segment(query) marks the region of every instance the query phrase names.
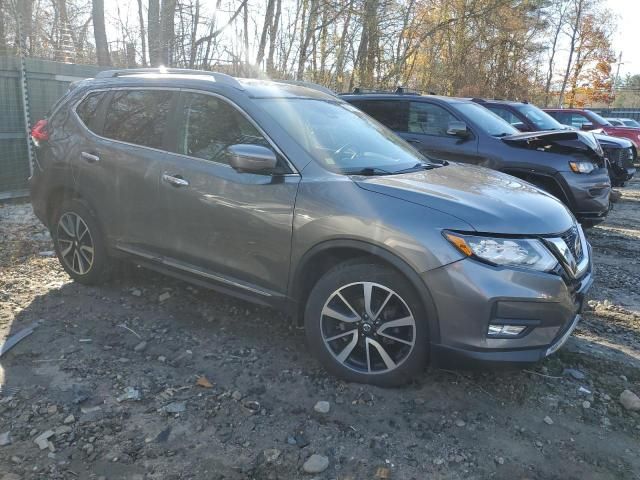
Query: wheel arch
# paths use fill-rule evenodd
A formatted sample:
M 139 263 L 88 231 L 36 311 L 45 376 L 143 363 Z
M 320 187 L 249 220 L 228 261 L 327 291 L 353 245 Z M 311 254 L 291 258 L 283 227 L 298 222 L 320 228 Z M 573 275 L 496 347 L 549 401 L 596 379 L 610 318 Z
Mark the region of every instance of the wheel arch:
M 427 320 L 429 328 L 429 340 L 433 343 L 438 342 L 440 337 L 437 309 L 428 288 L 418 273 L 404 260 L 386 248 L 359 240 L 342 239 L 326 241 L 314 246 L 303 255 L 294 270 L 289 286 L 289 297 L 293 300 L 291 312 L 298 326 L 302 324 L 304 307 L 311 289 L 324 274 L 336 266 L 346 261 L 360 258 L 365 259 L 391 267 L 407 278 L 420 298 L 428 316 Z

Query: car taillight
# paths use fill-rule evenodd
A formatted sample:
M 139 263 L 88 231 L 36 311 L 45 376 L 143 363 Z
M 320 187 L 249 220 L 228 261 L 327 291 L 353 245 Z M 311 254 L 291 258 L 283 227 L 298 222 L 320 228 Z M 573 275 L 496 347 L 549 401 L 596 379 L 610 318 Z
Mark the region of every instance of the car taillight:
M 49 140 L 49 133 L 47 129 L 48 123 L 46 119 L 42 119 L 37 122 L 31 129 L 31 135 L 34 141 L 38 142 L 45 141 Z

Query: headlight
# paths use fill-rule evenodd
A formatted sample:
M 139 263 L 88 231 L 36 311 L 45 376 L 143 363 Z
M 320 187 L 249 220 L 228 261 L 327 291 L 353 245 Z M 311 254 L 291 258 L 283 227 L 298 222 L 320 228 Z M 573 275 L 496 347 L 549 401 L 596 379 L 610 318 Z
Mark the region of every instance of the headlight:
M 585 161 L 569 161 L 569 165 L 571 169 L 574 173 L 583 173 L 587 174 L 592 172 L 595 168 L 593 163 Z
M 529 239 L 496 238 L 483 236 L 467 235 L 445 231 L 445 237 L 463 254 L 494 265 L 524 267 L 539 271 L 549 271 L 557 267 L 557 260 L 539 240 Z

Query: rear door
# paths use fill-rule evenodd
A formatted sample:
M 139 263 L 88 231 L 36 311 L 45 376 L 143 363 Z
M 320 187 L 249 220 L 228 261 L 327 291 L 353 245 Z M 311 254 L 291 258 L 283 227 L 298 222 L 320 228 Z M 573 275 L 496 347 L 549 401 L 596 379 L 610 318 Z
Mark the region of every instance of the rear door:
M 102 134 L 103 139 L 87 152 L 86 162 L 101 166 L 104 170 L 102 181 L 114 186 L 110 194 L 99 199 L 100 203 L 115 205 L 117 211 L 113 214 L 111 229 L 114 233 L 114 241 L 119 249 L 147 257 L 154 257 L 160 254 L 160 237 L 166 234 L 158 202 L 158 191 L 161 168 L 169 153 L 165 150 L 168 142 L 167 125 L 178 95 L 178 91 L 159 89 L 118 89 L 111 92 L 105 112 Z
M 184 91 L 181 95 L 176 117 L 176 153 L 164 159 L 160 176 L 160 201 L 166 233 L 161 240 L 168 265 L 224 284 L 234 290 L 268 295 L 284 293 L 288 280 L 294 204 L 300 177 L 291 170 L 287 161 L 278 153 L 279 164 L 275 171 L 262 174 L 238 172 L 229 165 L 226 148 L 235 144 L 258 144 L 278 151 L 253 122 L 229 100 L 219 95 Z

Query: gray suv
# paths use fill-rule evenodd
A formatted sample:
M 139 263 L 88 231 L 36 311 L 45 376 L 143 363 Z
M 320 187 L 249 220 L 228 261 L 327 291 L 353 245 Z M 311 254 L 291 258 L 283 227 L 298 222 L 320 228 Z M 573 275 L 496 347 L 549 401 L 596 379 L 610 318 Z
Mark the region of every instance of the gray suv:
M 33 131 L 38 160 L 31 182 L 33 210 L 50 229 L 59 261 L 71 277 L 81 283 L 96 284 L 107 278 L 113 259 L 121 258 L 261 304 L 283 309 L 304 326 L 310 350 L 330 372 L 347 380 L 389 386 L 404 383 L 423 368 L 430 358 L 499 362 L 535 362 L 552 353 L 563 344 L 577 324 L 584 297 L 591 284 L 590 246 L 571 212 L 555 198 L 514 177 L 477 166 L 432 163 L 396 135 L 354 107 L 318 87 L 235 78 L 222 74 L 174 70 L 160 71 L 108 71 L 76 84 Z

